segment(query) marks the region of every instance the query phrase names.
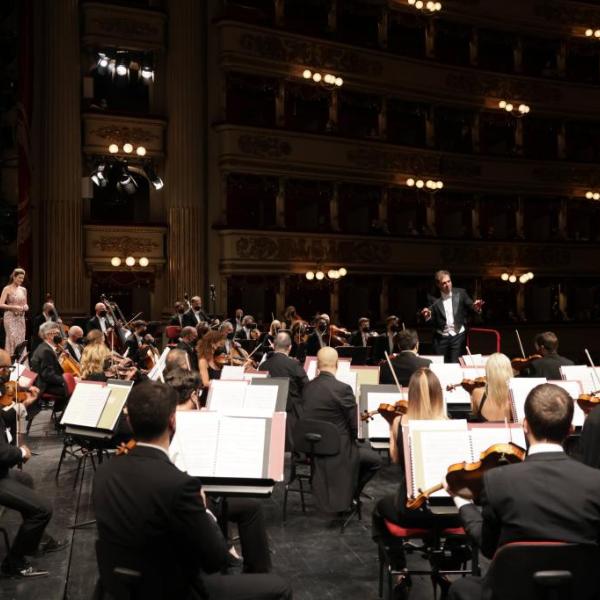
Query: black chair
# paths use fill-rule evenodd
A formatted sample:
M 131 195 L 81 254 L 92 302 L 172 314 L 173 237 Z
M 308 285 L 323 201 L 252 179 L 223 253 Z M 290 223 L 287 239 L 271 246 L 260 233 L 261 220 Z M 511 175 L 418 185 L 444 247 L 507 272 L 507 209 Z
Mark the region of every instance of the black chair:
M 287 515 L 287 501 L 289 492 L 296 492 L 300 494 L 302 510 L 304 514 L 306 508 L 304 494 L 308 492 L 304 489 L 303 482 L 312 483 L 314 463 L 314 458 L 338 455 L 341 445 L 339 432 L 333 424 L 324 421 L 309 419 L 299 419 L 296 424 L 293 433 L 293 439 L 295 455 L 292 459 L 290 477 L 285 485 L 283 508 L 283 521 L 285 522 Z M 360 498 L 357 492 L 350 508 L 350 512 L 343 524 L 341 530 L 343 532 L 348 523 L 355 514 L 360 520 L 362 519 Z M 298 467 L 303 464 L 307 464 L 309 468 L 309 473 L 300 473 Z M 293 488 L 292 483 L 298 479 L 298 488 Z
M 6 548 L 6 554 L 8 554 L 10 547 L 10 542 L 7 530 L 3 527 L 0 526 L 0 533 L 2 536 L 4 540 Z M 2 518 L 7 509 L 3 506 L 0 506 L 0 519 Z
M 339 357 L 351 358 L 351 365 L 366 365 L 368 357 L 368 348 L 361 346 L 340 346 L 336 348 Z
M 492 590 L 493 600 L 590 600 L 599 598 L 600 582 L 600 547 L 549 541 L 524 541 L 507 544 L 499 548 L 494 557 L 486 576 L 486 586 Z

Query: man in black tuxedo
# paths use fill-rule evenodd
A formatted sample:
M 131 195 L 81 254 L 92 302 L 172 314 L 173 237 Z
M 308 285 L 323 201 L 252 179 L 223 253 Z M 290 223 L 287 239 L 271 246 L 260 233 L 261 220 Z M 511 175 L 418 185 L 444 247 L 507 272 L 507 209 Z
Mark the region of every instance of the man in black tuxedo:
M 481 499 L 481 512 L 472 502 L 454 497 L 467 532 L 477 544 L 484 555 L 491 558 L 498 547 L 511 542 L 543 540 L 560 541 L 579 544 L 598 544 L 600 537 L 600 472 L 568 457 L 563 450 L 562 443 L 572 429 L 573 401 L 564 389 L 552 384 L 542 384 L 532 389 L 526 400 L 523 426 L 530 445 L 526 460 L 522 463 L 497 468 L 487 471 L 484 476 L 484 488 Z M 452 584 L 449 597 L 454 600 L 471 600 L 491 597 L 491 591 L 485 578 L 464 578 Z
M 158 571 L 153 590 L 153 598 L 176 598 L 184 600 L 211 599 L 290 599 L 291 591 L 283 579 L 265 572 L 269 568 L 266 538 L 259 530 L 250 542 L 256 545 L 244 551 L 246 575 L 222 575 L 217 573 L 228 565 L 228 547 L 215 518 L 207 509 L 206 499 L 199 480 L 184 473 L 171 463 L 168 452 L 171 437 L 175 433 L 177 394 L 173 388 L 157 382 L 147 382 L 133 388 L 128 400 L 128 417 L 137 445 L 131 452 L 103 464 L 96 472 L 93 491 L 93 499 L 100 541 L 110 548 L 120 548 L 122 557 L 131 557 L 131 566 L 140 570 L 149 578 Z
M 182 329 L 180 336 L 180 340 L 175 348 L 185 351 L 187 353 L 189 361 L 190 369 L 194 371 L 198 371 L 198 359 L 195 347 L 198 339 L 198 334 L 196 328 L 191 326 L 187 326 Z
M 326 319 L 320 316 L 316 321 L 314 330 L 308 337 L 306 343 L 306 356 L 316 356 L 321 348 L 329 346 L 329 337 L 327 331 L 328 327 L 328 323 Z
M 260 365 L 261 370 L 268 371 L 271 377 L 285 377 L 289 378 L 289 388 L 286 408 L 287 416 L 286 421 L 287 441 L 291 448 L 291 435 L 293 431 L 293 427 L 299 416 L 300 405 L 302 401 L 302 390 L 309 380 L 304 370 L 297 360 L 289 357 L 292 346 L 292 342 L 289 333 L 285 332 L 279 332 L 274 341 L 274 349 L 269 358 Z
M 56 316 L 54 312 L 54 306 L 52 302 L 45 302 L 42 308 L 42 313 L 34 317 L 32 321 L 31 346 L 31 350 L 32 354 L 34 351 L 41 342 L 39 335 L 39 329 L 42 324 L 51 321 L 56 322 Z
M 1 575 L 7 577 L 29 578 L 48 575 L 47 571 L 38 570 L 29 563 L 25 556 L 34 555 L 38 549 L 44 553 L 64 548 L 65 542 L 57 542 L 44 533 L 52 515 L 52 509 L 45 498 L 35 492 L 32 478 L 28 473 L 12 468 L 28 461 L 32 455 L 28 447 L 24 444 L 17 448 L 10 430 L 17 417 L 16 407 L 6 407 L 0 411 L 0 505 L 19 511 L 23 520 L 21 525 L 0 568 Z M 9 379 L 11 362 L 9 353 L 0 349 L 0 395 L 2 395 L 4 386 Z M 32 393 L 21 403 L 27 408 L 36 401 L 36 396 Z
M 395 353 L 399 350 L 395 341 L 395 337 L 400 328 L 398 316 L 391 315 L 386 318 L 386 330 L 384 334 L 380 335 L 375 339 L 373 349 L 372 362 L 376 364 L 385 359 L 385 351 L 390 355 Z
M 350 386 L 336 379 L 338 360 L 337 351 L 330 347 L 320 349 L 317 355 L 318 376 L 303 387 L 300 418 L 325 421 L 334 424 L 340 434 L 340 452 L 333 456 L 319 457 L 315 458 L 315 470 L 312 484 L 316 500 L 321 509 L 327 512 L 340 512 L 350 508 L 353 499 L 376 473 L 382 464 L 378 454 L 369 448 L 357 445 L 357 406 L 355 396 Z
M 172 316 L 169 321 L 169 325 L 175 326 L 184 327 L 184 323 L 183 323 L 185 311 L 185 307 L 183 303 L 179 301 L 175 303 L 174 309 L 175 307 L 175 312 Z
M 95 306 L 95 314 L 87 323 L 87 334 L 92 330 L 99 330 L 104 333 L 113 326 L 113 324 L 108 314 L 106 306 L 103 302 L 98 302 Z
M 431 324 L 434 330 L 433 339 L 433 345 L 434 353 L 445 357 L 445 363 L 456 363 L 465 350 L 466 342 L 466 323 L 467 317 L 470 312 L 480 313 L 483 304 L 482 300 L 472 300 L 464 289 L 460 288 L 453 289 L 450 273 L 444 270 L 436 271 L 435 278 L 436 284 L 440 291 L 440 298 L 432 302 L 430 306 L 422 309 L 421 314 L 424 319 Z
M 558 380 L 562 379 L 559 366 L 575 364 L 571 360 L 558 354 L 558 339 L 555 333 L 547 331 L 537 335 L 534 342 L 536 351 L 542 358 L 532 361 L 526 373 L 528 377 L 544 377 L 549 380 Z
M 133 334 L 126 339 L 125 347 L 128 352 L 127 356 L 138 366 L 141 366 L 141 362 L 144 357 L 142 354 L 141 349 L 144 342 L 144 336 L 147 331 L 147 323 L 142 320 L 137 320 L 132 323 Z
M 183 326 L 190 326 L 197 327 L 201 322 L 205 322 L 209 320 L 208 315 L 203 311 L 202 304 L 202 300 L 200 296 L 193 296 L 190 301 L 191 307 L 183 316 Z
M 358 329 L 352 333 L 349 339 L 349 344 L 352 346 L 367 347 L 368 334 L 370 330 L 370 321 L 367 317 L 363 317 L 358 320 Z
M 83 331 L 80 327 L 76 326 L 71 326 L 68 332 L 68 336 L 66 342 L 63 347 L 77 362 L 80 362 L 83 351 L 83 347 L 81 343 L 83 339 Z
M 407 329 L 396 333 L 396 343 L 399 349 L 399 354 L 390 360 L 397 378 L 401 386 L 408 386 L 411 375 L 420 368 L 427 368 L 431 363 L 430 359 L 425 359 L 418 356 L 419 339 L 416 331 L 411 329 Z M 395 380 L 387 362 L 381 367 L 380 378 L 380 384 L 394 384 Z
M 240 330 L 236 331 L 234 337 L 237 339 L 245 340 L 249 340 L 254 339 L 252 333 L 257 327 L 256 321 L 252 315 L 245 315 L 242 319 L 241 324 L 242 326 Z
M 57 355 L 58 344 L 62 341 L 58 325 L 51 321 L 41 325 L 39 334 L 42 342 L 36 349 L 31 358 L 30 362 L 31 368 L 38 375 L 36 382 L 41 394 L 46 393 L 52 394 L 58 398 L 55 402 L 55 412 L 63 412 L 67 400 L 65 384 L 63 377 L 63 370 L 59 362 Z

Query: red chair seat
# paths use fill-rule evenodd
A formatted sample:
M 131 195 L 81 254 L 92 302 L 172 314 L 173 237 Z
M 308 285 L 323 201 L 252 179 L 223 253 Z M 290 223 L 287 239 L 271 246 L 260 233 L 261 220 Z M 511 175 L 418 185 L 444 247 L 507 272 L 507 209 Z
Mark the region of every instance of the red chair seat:
M 181 327 L 173 325 L 168 325 L 165 330 L 165 334 L 168 339 L 177 339 L 180 335 L 181 331 Z
M 387 520 L 385 520 L 386 527 L 389 533 L 397 537 L 406 538 L 411 538 L 427 536 L 433 530 L 425 528 L 407 528 L 393 523 Z M 461 527 L 457 527 L 455 528 L 446 528 L 441 530 L 440 533 L 445 536 L 450 535 L 465 535 L 465 530 Z

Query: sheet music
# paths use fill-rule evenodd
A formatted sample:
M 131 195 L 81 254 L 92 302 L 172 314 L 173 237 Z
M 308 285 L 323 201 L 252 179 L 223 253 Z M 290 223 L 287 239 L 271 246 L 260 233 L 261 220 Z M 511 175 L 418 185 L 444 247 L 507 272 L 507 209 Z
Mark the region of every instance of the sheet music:
M 511 442 L 526 450 L 525 436 L 521 424 L 509 424 L 509 428 L 502 424 L 471 424 L 469 427 L 471 442 L 473 461 L 477 461 L 482 453 L 495 444 L 507 444 Z
M 176 458 L 175 463 L 181 470 L 185 471 L 191 476 L 213 476 L 217 454 L 217 442 L 219 434 L 219 414 L 211 411 L 178 411 L 176 415 L 176 434 L 171 444 L 173 449 L 169 452 Z
M 93 383 L 87 383 L 83 382 L 77 384 L 64 412 L 61 424 L 67 424 L 76 426 L 96 428 L 107 400 L 111 390 L 106 386 Z
M 269 373 L 266 371 L 258 371 L 256 372 L 248 372 L 244 373 L 243 379 L 247 381 L 251 381 L 253 379 L 264 379 L 269 377 Z
M 130 385 L 114 384 L 109 381 L 107 384 L 110 394 L 97 424 L 97 429 L 103 429 L 113 431 L 120 416 L 130 391 L 134 383 L 129 381 Z
M 305 363 L 305 370 L 307 374 L 309 380 L 313 380 L 317 375 L 317 361 L 316 357 L 307 357 Z
M 277 385 L 248 385 L 245 392 L 244 407 L 246 411 L 257 415 L 261 413 L 271 416 L 276 411 L 277 398 L 279 389 Z
M 416 494 L 418 489 L 426 489 L 443 481 L 446 475 L 448 467 L 452 464 L 471 460 L 470 443 L 466 420 L 456 420 L 452 421 L 411 421 L 408 426 L 411 444 L 414 476 L 412 493 Z M 445 490 L 441 490 L 433 496 L 447 496 Z
M 584 365 L 565 365 L 560 367 L 561 376 L 564 380 L 575 381 L 579 381 L 582 387 L 583 393 L 589 394 L 600 389 L 600 369 L 596 368 L 596 375 L 590 366 Z
M 244 366 L 224 365 L 221 372 L 220 380 L 223 381 L 227 380 L 232 381 L 238 381 L 244 379 Z
M 351 387 L 354 395 L 356 396 L 357 380 L 357 376 L 356 372 L 350 371 L 351 370 L 339 372 L 339 368 L 335 375 L 337 380 L 347 384 Z
M 400 394 L 397 392 L 393 393 L 381 392 L 371 392 L 367 394 L 367 411 L 377 410 L 380 404 L 394 404 L 400 399 L 406 399 L 407 393 Z M 390 426 L 384 417 L 379 414 L 374 414 L 372 420 L 367 422 L 369 438 L 380 438 L 389 439 L 390 435 Z
M 547 383 L 551 383 L 563 388 L 570 395 L 574 402 L 574 410 L 572 422 L 572 425 L 576 427 L 582 427 L 585 420 L 585 415 L 583 411 L 579 406 L 576 399 L 583 393 L 580 381 L 572 381 L 552 380 Z
M 446 389 L 448 385 L 453 385 L 459 383 L 464 379 L 463 368 L 457 363 L 447 363 L 441 364 L 431 363 L 430 368 L 436 375 L 440 381 L 444 399 L 447 404 L 471 404 L 470 394 L 459 385 L 451 392 Z
M 248 386 L 248 382 L 243 380 L 236 381 L 212 380 L 207 403 L 207 409 L 222 412 L 235 412 L 243 409 L 246 390 Z
M 355 396 L 360 399 L 361 389 L 361 385 L 379 385 L 380 371 L 378 366 L 351 366 L 351 372 L 356 373 L 356 385 Z
M 228 417 L 222 416 L 220 424 L 218 450 L 215 469 L 215 476 L 224 477 L 259 478 L 263 477 L 263 468 L 265 444 L 266 418 L 250 418 Z
M 351 368 L 351 359 L 344 359 L 340 358 L 339 360 L 338 358 L 338 366 L 337 373 L 349 373 Z
M 423 355 L 419 354 L 418 356 L 421 358 L 426 359 L 431 361 L 431 363 L 440 364 L 444 364 L 444 355 Z
M 480 354 L 472 354 L 468 355 L 464 355 L 460 357 L 465 367 L 474 367 L 474 368 L 483 366 L 484 364 L 483 356 Z
M 524 406 L 527 396 L 532 389 L 538 385 L 543 384 L 547 382 L 546 378 L 511 378 L 508 383 L 509 387 L 509 391 L 513 405 L 513 412 L 517 411 L 512 417 L 521 424 L 525 416 L 524 411 Z

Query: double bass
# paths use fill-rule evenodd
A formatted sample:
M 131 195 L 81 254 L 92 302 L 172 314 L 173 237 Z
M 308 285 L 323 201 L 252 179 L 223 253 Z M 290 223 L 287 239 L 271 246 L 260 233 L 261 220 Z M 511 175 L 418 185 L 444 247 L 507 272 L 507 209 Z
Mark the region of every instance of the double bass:
M 105 294 L 101 294 L 100 298 L 105 305 L 112 321 L 111 327 L 106 330 L 105 335 L 105 339 L 108 346 L 120 354 L 124 353 L 126 349 L 126 342 L 127 336 L 125 330 L 121 325 L 123 321 L 119 322 L 115 313 L 113 306 L 117 306 L 116 303 L 111 303 L 108 299 Z
M 61 367 L 65 373 L 70 373 L 77 377 L 81 377 L 81 368 L 79 362 L 66 350 L 65 345 L 67 343 L 68 335 L 68 326 L 64 324 L 57 311 L 54 303 L 50 294 L 46 293 L 46 302 L 52 303 L 52 311 L 60 332 L 61 341 L 58 347 L 58 359 Z

